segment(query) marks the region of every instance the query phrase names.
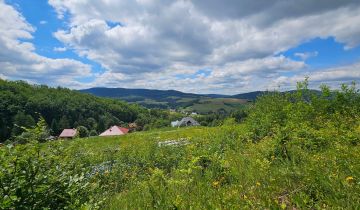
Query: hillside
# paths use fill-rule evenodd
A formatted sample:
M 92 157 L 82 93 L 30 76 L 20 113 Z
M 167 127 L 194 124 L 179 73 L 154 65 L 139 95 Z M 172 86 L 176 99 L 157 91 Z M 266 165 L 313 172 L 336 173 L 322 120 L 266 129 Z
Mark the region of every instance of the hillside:
M 29 205 L 36 209 L 169 209 L 360 209 L 360 116 L 360 92 L 353 87 L 344 86 L 342 90 L 333 92 L 323 86 L 322 95 L 313 94 L 307 90 L 305 82 L 301 90 L 286 95 L 278 93 L 269 94 L 258 99 L 248 112 L 248 117 L 240 124 L 229 118 L 222 126 L 210 128 L 206 127 L 170 128 L 144 132 L 133 133 L 125 136 L 104 138 L 98 137 L 78 139 L 71 141 L 58 141 L 42 144 L 32 141 L 28 144 L 0 148 L 0 161 L 2 168 L 0 175 L 2 185 L 0 192 L 0 209 L 21 209 Z
M 202 114 L 206 114 L 210 112 L 224 112 L 222 111 L 230 112 L 239 109 L 245 104 L 256 99 L 256 97 L 262 93 L 261 91 L 257 92 L 232 96 L 215 94 L 201 94 L 185 93 L 173 90 L 161 90 L 139 89 L 113 88 L 92 88 L 88 89 L 80 90 L 80 92 L 92 94 L 98 96 L 119 99 L 132 103 L 136 103 L 148 108 L 176 109 L 183 110 L 190 112 L 197 112 Z
M 85 127 L 92 135 L 96 135 L 113 125 L 122 125 L 126 126 L 127 123 L 135 122 L 139 125 L 139 129 L 146 127 L 156 127 L 169 126 L 171 121 L 180 117 L 164 111 L 156 110 L 150 111 L 135 104 L 129 104 L 123 101 L 112 99 L 99 97 L 64 88 L 53 88 L 43 85 L 31 85 L 21 81 L 12 81 L 0 80 L 0 143 L 8 139 L 13 139 L 23 133 L 24 129 L 20 127 L 31 127 L 35 125 L 41 115 L 44 119 L 49 127 L 49 135 L 59 135 L 64 128 L 75 128 L 81 126 Z

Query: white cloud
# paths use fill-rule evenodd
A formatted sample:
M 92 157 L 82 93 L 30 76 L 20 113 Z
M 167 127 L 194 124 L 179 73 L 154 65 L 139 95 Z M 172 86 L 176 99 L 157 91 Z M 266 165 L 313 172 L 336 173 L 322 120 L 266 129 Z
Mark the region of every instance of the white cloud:
M 290 88 L 288 87 L 295 88 L 296 82 L 303 81 L 305 77 L 309 76 L 309 80 L 312 88 L 318 88 L 321 84 L 325 84 L 329 85 L 334 88 L 338 88 L 342 83 L 350 83 L 354 81 L 358 83 L 360 82 L 360 62 L 358 62 L 353 64 L 342 66 L 324 69 L 318 70 L 316 71 L 299 73 L 293 76 L 281 76 L 276 79 L 271 83 L 277 85 L 282 86 L 285 88 Z
M 42 25 L 48 24 L 47 23 L 47 21 L 43 20 L 42 19 L 39 23 Z
M 53 51 L 58 52 L 64 52 L 68 49 L 65 47 L 55 47 L 54 46 Z
M 265 90 L 268 84 L 273 78 L 278 76 L 283 72 L 299 72 L 297 70 L 307 68 L 303 62 L 290 60 L 281 55 L 276 57 L 268 57 L 260 59 L 252 59 L 244 61 L 231 63 L 221 66 L 217 66 L 208 70 L 209 75 L 199 74 L 193 74 L 200 69 L 204 69 L 205 66 L 186 67 L 179 64 L 161 72 L 161 75 L 157 72 L 145 72 L 142 74 L 126 74 L 107 71 L 98 75 L 96 80 L 90 86 L 99 86 L 116 87 L 135 88 L 168 89 L 174 89 L 186 92 L 203 93 L 222 93 L 235 94 L 241 92 L 252 91 L 254 87 Z
M 304 61 L 308 59 L 308 58 L 315 57 L 318 55 L 318 52 L 316 51 L 312 52 L 305 52 L 301 53 L 299 52 L 294 54 L 294 56 L 298 57 L 303 60 L 304 60 Z
M 0 50 L 0 73 L 4 78 L 11 79 L 20 79 L 35 83 L 44 83 L 52 85 L 60 85 L 67 86 L 68 82 L 74 81 L 75 79 L 91 75 L 91 67 L 78 61 L 71 59 L 53 59 L 45 57 L 35 53 L 35 46 L 29 41 L 33 38 L 32 34 L 35 30 L 25 19 L 20 13 L 11 6 L 5 4 L 4 2 L 0 1 L 0 9 L 3 13 L 0 13 Z
M 8 79 L 4 74 L 0 74 L 0 79 Z
M 25 39 L 31 40 L 34 28 L 26 22 L 23 16 L 11 7 L 4 4 L 0 4 L 4 13 L 0 14 L 0 49 L 0 73 L 10 78 L 27 78 L 34 81 L 65 85 L 77 88 L 85 86 L 113 86 L 166 89 L 176 89 L 191 92 L 236 93 L 268 88 L 283 81 L 296 81 L 291 75 L 303 76 L 305 72 L 313 72 L 305 62 L 310 57 L 317 56 L 317 52 L 298 52 L 294 55 L 302 60 L 295 61 L 282 55 L 284 51 L 317 37 L 324 38 L 333 37 L 336 41 L 344 44 L 347 50 L 360 45 L 360 2 L 353 0 L 338 1 L 334 0 L 305 0 L 300 2 L 277 0 L 272 1 L 230 0 L 219 1 L 213 0 L 206 1 L 194 0 L 159 1 L 147 0 L 100 0 L 96 1 L 60 0 L 49 0 L 61 20 L 69 25 L 54 32 L 53 36 L 63 43 L 65 47 L 54 47 L 55 53 L 70 50 L 100 64 L 106 72 L 92 75 L 90 66 L 71 59 L 51 59 L 35 54 L 35 46 Z M 329 70 L 317 70 L 315 76 L 323 80 L 333 81 L 331 73 L 321 73 Z M 76 82 L 76 78 L 95 76 L 95 82 L 89 83 Z M 212 69 L 209 75 L 195 74 L 198 70 L 203 68 Z M 355 66 L 350 66 L 342 72 L 355 72 Z M 347 81 L 344 75 L 340 80 Z M 41 79 L 45 75 L 46 81 Z

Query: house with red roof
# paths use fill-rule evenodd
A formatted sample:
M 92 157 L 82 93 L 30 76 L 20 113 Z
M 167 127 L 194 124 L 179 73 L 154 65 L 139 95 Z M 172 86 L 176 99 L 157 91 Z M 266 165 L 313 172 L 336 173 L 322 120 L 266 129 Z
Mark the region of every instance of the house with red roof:
M 129 131 L 129 129 L 117 126 L 112 126 L 112 127 L 108 129 L 99 135 L 100 136 L 117 136 L 127 134 Z
M 59 138 L 75 138 L 77 134 L 77 130 L 74 128 L 72 129 L 64 129 L 59 136 Z

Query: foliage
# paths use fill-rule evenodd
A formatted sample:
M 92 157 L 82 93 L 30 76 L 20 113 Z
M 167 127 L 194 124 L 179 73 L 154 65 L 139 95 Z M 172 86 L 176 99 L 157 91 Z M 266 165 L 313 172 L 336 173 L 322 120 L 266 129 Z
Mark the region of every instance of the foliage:
M 12 143 L 18 144 L 22 144 L 27 143 L 30 141 L 45 142 L 47 137 L 50 135 L 50 132 L 46 123 L 45 119 L 42 117 L 40 117 L 38 122 L 37 122 L 36 126 L 28 128 L 26 127 L 22 127 L 20 128 L 24 131 L 21 133 L 22 134 L 15 137 L 13 142 Z
M 78 133 L 80 138 L 88 137 L 89 136 L 89 132 L 87 128 L 83 126 L 79 126 L 77 127 L 77 131 Z
M 114 88 L 92 88 L 79 91 L 93 94 L 97 96 L 119 99 L 132 103 L 136 103 L 151 109 L 177 109 L 179 110 L 184 109 L 188 112 L 196 112 L 202 114 L 207 114 L 211 112 L 218 112 L 218 110 L 224 110 L 228 112 L 247 103 L 247 99 L 252 100 L 256 98 L 256 96 L 261 94 L 263 92 L 254 92 L 252 93 L 235 95 L 230 98 L 226 95 L 206 95 L 187 93 L 171 90 L 160 90 L 138 89 Z
M 50 127 L 51 134 L 55 136 L 59 135 L 64 128 L 74 128 L 79 126 L 83 126 L 90 130 L 94 130 L 98 133 L 102 132 L 110 127 L 110 126 L 124 124 L 136 121 L 142 122 L 140 129 L 147 124 L 151 127 L 169 126 L 171 116 L 169 112 L 164 110 L 160 111 L 151 111 L 134 104 L 131 105 L 121 101 L 113 99 L 102 98 L 74 91 L 64 88 L 51 88 L 44 85 L 31 85 L 21 81 L 8 81 L 0 79 L 0 143 L 8 139 L 12 139 L 22 133 L 21 127 L 30 127 L 35 124 L 34 119 L 37 119 L 39 114 L 44 117 L 45 121 Z M 161 114 L 156 113 L 161 112 Z
M 0 208 L 9 209 L 23 208 L 74 209 L 78 208 L 125 209 L 359 209 L 360 205 L 360 111 L 360 96 L 354 85 L 344 86 L 338 91 L 330 91 L 328 87 L 323 86 L 321 95 L 308 91 L 306 81 L 299 84 L 298 91 L 286 94 L 274 93 L 262 96 L 247 112 L 248 117 L 239 124 L 235 118 L 226 119 L 217 127 L 195 127 L 153 130 L 134 133 L 118 137 L 79 139 L 72 141 L 59 141 L 40 144 L 34 142 L 9 148 L 5 147 L 0 148 L 1 179 L 0 194 Z M 161 112 L 151 113 L 141 113 L 150 116 L 161 116 Z

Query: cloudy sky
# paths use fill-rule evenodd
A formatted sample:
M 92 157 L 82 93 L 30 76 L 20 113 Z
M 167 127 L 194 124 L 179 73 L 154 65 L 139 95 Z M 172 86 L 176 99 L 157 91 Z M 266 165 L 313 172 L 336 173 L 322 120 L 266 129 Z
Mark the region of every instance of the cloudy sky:
M 337 88 L 341 83 L 360 82 L 360 0 L 354 0 L 172 0 L 35 0 L 0 0 L 0 77 L 9 80 L 23 80 L 33 83 L 67 87 L 77 89 L 92 87 L 118 87 L 133 88 L 174 89 L 187 92 L 232 94 L 267 89 L 293 89 L 297 82 L 309 75 L 312 88 L 324 83 Z

